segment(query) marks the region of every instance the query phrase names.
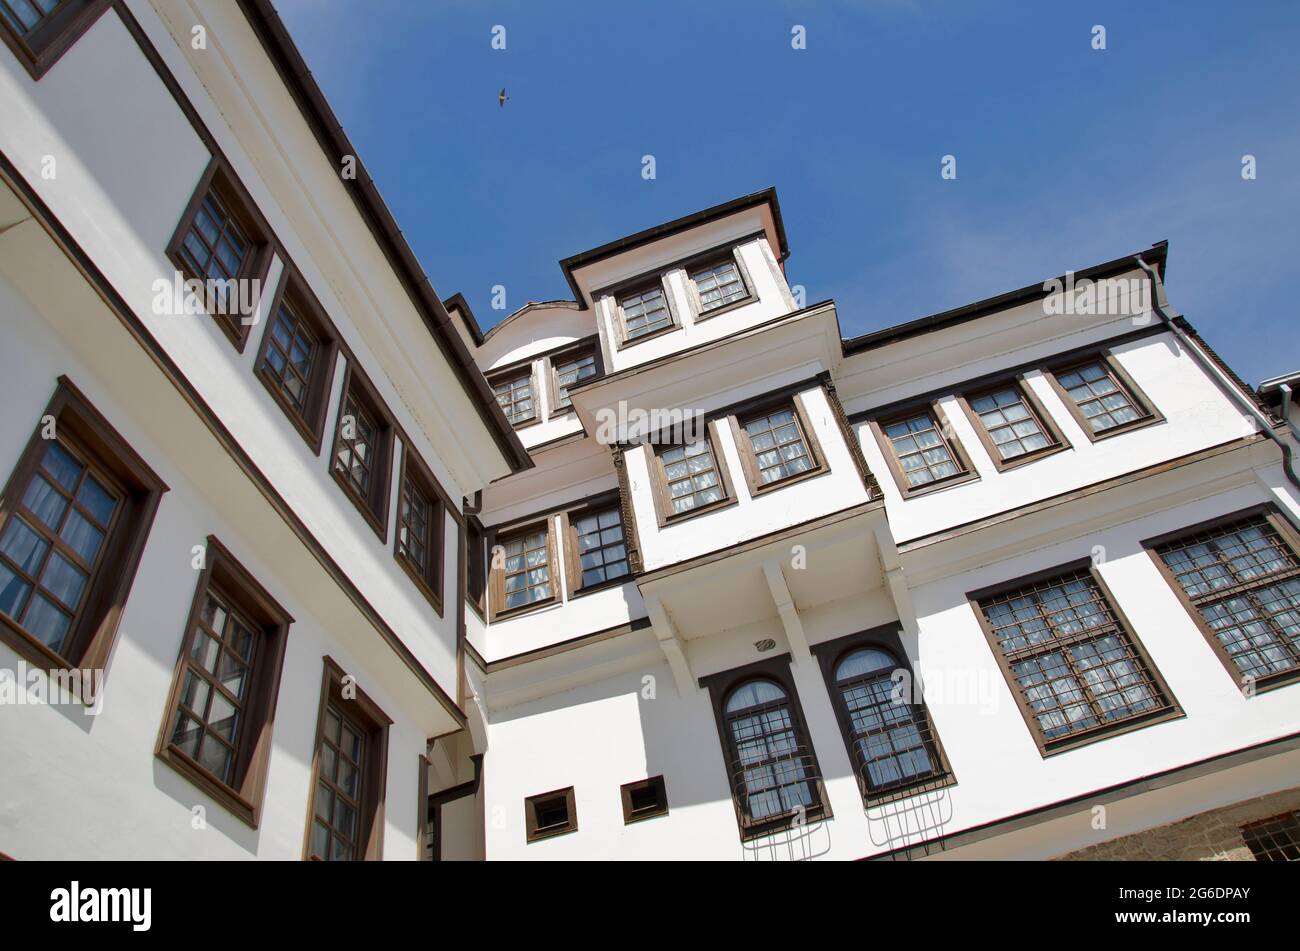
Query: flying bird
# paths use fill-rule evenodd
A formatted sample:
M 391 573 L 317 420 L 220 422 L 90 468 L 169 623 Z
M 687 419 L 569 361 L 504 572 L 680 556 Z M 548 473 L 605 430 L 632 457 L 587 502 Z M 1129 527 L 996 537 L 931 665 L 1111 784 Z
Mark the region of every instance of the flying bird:
M 504 107 L 505 102 L 507 101 L 508 97 L 506 93 L 506 89 L 502 87 L 499 93 L 498 99 L 500 107 Z

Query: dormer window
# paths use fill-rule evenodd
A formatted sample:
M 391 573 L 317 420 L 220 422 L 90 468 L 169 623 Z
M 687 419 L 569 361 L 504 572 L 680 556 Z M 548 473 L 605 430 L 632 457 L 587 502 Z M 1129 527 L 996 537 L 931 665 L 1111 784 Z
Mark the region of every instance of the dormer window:
M 734 252 L 729 252 L 721 257 L 712 257 L 689 269 L 688 273 L 695 291 L 697 304 L 697 315 L 702 318 L 751 300 L 753 296 L 750 284 L 739 261 Z
M 622 326 L 622 340 L 626 344 L 669 330 L 674 326 L 675 322 L 666 291 L 661 280 L 656 278 L 653 284 L 643 286 L 632 292 L 624 294 L 618 298 L 618 309 Z
M 551 358 L 553 371 L 552 386 L 552 404 L 551 408 L 553 413 L 567 411 L 572 405 L 568 392 L 568 387 L 575 386 L 583 381 L 599 375 L 601 371 L 597 355 L 597 349 L 593 346 L 584 346 L 563 354 L 558 354 Z
M 533 377 L 533 370 L 531 362 L 524 367 L 503 374 L 494 378 L 491 383 L 498 402 L 509 422 L 516 428 L 539 420 Z

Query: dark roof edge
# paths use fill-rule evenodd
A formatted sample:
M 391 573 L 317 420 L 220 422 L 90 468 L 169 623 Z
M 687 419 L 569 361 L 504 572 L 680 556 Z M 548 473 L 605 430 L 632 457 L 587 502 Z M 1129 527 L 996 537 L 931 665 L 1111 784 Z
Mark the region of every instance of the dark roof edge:
M 444 307 L 449 311 L 456 310 L 461 316 L 470 335 L 476 346 L 482 346 L 484 339 L 484 334 L 468 303 L 460 292 L 456 292 L 444 301 Z
M 1064 282 L 1066 275 L 1061 275 L 1008 292 L 953 309 L 888 327 L 852 338 L 843 340 L 843 352 L 847 356 L 980 318 L 1046 296 L 1043 285 L 1052 279 Z M 1136 267 L 1134 259 L 1139 255 L 1156 269 L 1164 281 L 1168 246 L 1167 240 L 1160 240 L 1149 249 L 1073 272 L 1074 279 L 1094 279 L 1124 272 Z
M 785 261 L 789 255 L 789 247 L 775 187 L 767 188 L 687 215 L 562 259 L 559 263 L 576 300 L 582 302 L 583 296 L 572 273 L 575 269 L 662 238 L 670 236 L 699 225 L 762 204 L 770 204 L 779 245 L 779 262 Z
M 413 303 L 512 470 L 517 471 L 531 467 L 531 459 L 512 427 L 508 423 L 490 389 L 415 256 L 315 80 L 270 0 L 237 0 L 240 7 L 331 164 L 340 169 L 344 155 L 355 158 L 356 179 L 340 179 L 401 281 L 405 284 Z

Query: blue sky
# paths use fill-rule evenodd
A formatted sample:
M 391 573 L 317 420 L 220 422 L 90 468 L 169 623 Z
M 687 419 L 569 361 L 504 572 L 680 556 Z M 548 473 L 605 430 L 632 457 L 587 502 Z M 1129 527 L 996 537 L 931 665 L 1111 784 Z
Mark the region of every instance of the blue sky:
M 940 311 L 1170 240 L 1169 299 L 1250 383 L 1300 367 L 1300 122 L 1300 2 L 965 2 L 938 0 L 564 2 L 441 0 L 277 0 L 280 12 L 441 296 L 463 291 L 485 329 L 528 301 L 570 296 L 557 262 L 567 255 L 772 184 L 778 190 L 791 248 L 786 274 L 812 301 L 834 297 L 846 337 Z M 507 311 L 491 310 L 491 287 L 505 285 Z M 939 176 L 944 154 L 957 157 L 957 180 Z M 1244 154 L 1256 155 L 1258 179 L 1242 181 Z M 791 28 L 806 27 L 807 50 L 791 49 Z M 657 179 L 641 179 L 641 157 L 656 157 Z M 1107 50 L 1090 48 L 1095 24 L 1106 27 Z M 506 51 L 491 49 L 491 30 L 506 27 Z M 495 100 L 502 85 L 511 97 L 502 109 Z

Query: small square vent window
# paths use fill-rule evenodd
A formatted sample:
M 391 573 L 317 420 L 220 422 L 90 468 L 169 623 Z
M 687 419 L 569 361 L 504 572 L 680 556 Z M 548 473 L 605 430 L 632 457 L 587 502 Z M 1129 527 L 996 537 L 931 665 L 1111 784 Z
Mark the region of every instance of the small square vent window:
M 1243 839 L 1258 861 L 1300 861 L 1300 811 L 1294 811 L 1249 824 L 1242 829 Z
M 669 814 L 664 781 L 662 775 L 621 786 L 621 794 L 625 824 Z
M 529 797 L 525 800 L 527 841 L 531 842 L 557 835 L 578 831 L 577 820 L 573 786 L 563 789 Z

